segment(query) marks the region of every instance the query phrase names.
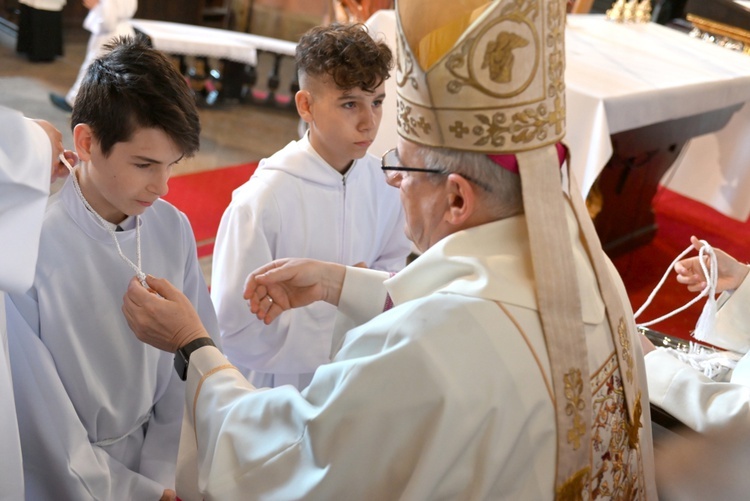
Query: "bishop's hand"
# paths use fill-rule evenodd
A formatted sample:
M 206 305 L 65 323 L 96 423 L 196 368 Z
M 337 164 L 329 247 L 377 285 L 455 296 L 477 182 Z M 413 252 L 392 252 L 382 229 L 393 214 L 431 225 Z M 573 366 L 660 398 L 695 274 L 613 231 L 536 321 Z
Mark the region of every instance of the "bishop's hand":
M 167 352 L 175 352 L 190 342 L 201 337 L 209 337 L 198 314 L 186 296 L 165 279 L 159 279 L 147 275 L 146 281 L 150 289 L 143 287 L 136 277 L 131 280 L 124 296 L 122 310 L 131 329 L 139 340 Z
M 346 267 L 340 264 L 306 259 L 281 259 L 272 262 L 256 270 L 248 276 L 243 297 L 248 301 L 250 311 L 266 324 L 269 324 L 283 312 L 292 308 L 302 307 L 321 300 L 337 306 L 343 284 Z

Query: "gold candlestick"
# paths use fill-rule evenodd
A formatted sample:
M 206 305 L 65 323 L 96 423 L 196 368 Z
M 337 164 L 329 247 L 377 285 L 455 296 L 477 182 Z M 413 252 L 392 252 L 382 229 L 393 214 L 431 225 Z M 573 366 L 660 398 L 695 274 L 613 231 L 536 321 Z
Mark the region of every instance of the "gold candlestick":
M 620 22 L 623 20 L 623 14 L 625 6 L 625 0 L 617 0 L 612 4 L 611 8 L 606 11 L 606 18 L 613 21 Z
M 638 4 L 638 0 L 629 0 L 625 5 L 623 11 L 622 18 L 624 22 L 631 22 L 635 20 L 635 14 L 636 8 Z
M 635 15 L 635 21 L 638 23 L 645 23 L 650 22 L 651 18 L 651 13 L 652 9 L 650 0 L 641 0 L 636 8 Z

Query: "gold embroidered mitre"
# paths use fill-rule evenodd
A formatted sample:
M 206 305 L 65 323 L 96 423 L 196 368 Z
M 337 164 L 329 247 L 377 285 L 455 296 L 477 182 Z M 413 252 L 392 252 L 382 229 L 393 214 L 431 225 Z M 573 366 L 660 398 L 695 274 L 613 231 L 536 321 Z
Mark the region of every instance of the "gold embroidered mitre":
M 527 151 L 559 142 L 564 136 L 565 109 L 564 92 L 564 2 L 556 0 L 440 0 L 426 2 L 398 1 L 398 47 L 396 81 L 398 93 L 398 132 L 402 137 L 423 145 L 497 154 Z

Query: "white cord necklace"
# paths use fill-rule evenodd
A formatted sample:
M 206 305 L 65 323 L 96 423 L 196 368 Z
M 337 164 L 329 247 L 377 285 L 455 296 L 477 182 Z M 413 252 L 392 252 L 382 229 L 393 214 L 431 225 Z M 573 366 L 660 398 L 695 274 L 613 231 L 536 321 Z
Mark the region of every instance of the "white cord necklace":
M 649 326 L 671 317 L 678 313 L 683 311 L 704 297 L 708 295 L 708 300 L 699 319 L 693 336 L 698 340 L 704 341 L 712 330 L 716 314 L 716 290 L 718 278 L 718 269 L 717 258 L 714 250 L 705 240 L 701 240 L 702 246 L 699 250 L 699 262 L 707 283 L 706 287 L 692 300 L 671 312 L 651 321 L 637 324 L 640 328 Z M 633 316 L 636 320 L 643 311 L 651 302 L 664 283 L 677 262 L 694 249 L 692 245 L 684 251 L 670 264 L 661 280 L 645 302 Z M 710 262 L 710 266 L 706 266 L 706 253 Z
M 146 281 L 146 275 L 141 268 L 141 248 L 140 219 L 139 215 L 135 217 L 136 237 L 136 254 L 137 264 L 132 262 L 123 252 L 120 245 L 114 230 L 106 220 L 94 210 L 84 196 L 82 192 L 75 173 L 76 169 L 72 167 L 62 154 L 58 157 L 68 169 L 70 173 L 75 190 L 80 199 L 84 205 L 95 217 L 103 228 L 108 231 L 115 243 L 119 255 L 135 272 L 138 279 L 143 286 L 148 288 Z

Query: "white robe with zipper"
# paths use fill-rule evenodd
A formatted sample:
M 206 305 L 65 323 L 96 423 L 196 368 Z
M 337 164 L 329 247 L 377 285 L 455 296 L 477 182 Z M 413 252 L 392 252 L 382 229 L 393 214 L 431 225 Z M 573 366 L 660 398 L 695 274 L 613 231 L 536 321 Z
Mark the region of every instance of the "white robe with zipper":
M 305 388 L 317 366 L 330 361 L 336 308 L 323 302 L 283 313 L 277 321 L 267 326 L 250 314 L 243 293 L 246 278 L 255 269 L 273 260 L 288 257 L 304 257 L 352 265 L 362 262 L 369 268 L 395 272 L 404 266 L 411 246 L 404 233 L 404 217 L 397 190 L 387 185 L 378 160 L 370 155 L 355 161 L 345 175 L 340 174 L 316 153 L 306 136 L 261 162 L 251 179 L 233 193 L 232 201 L 222 217 L 214 249 L 211 295 L 218 316 L 224 350 L 228 358 L 243 371 L 256 386 L 275 386 L 291 384 L 298 388 Z

